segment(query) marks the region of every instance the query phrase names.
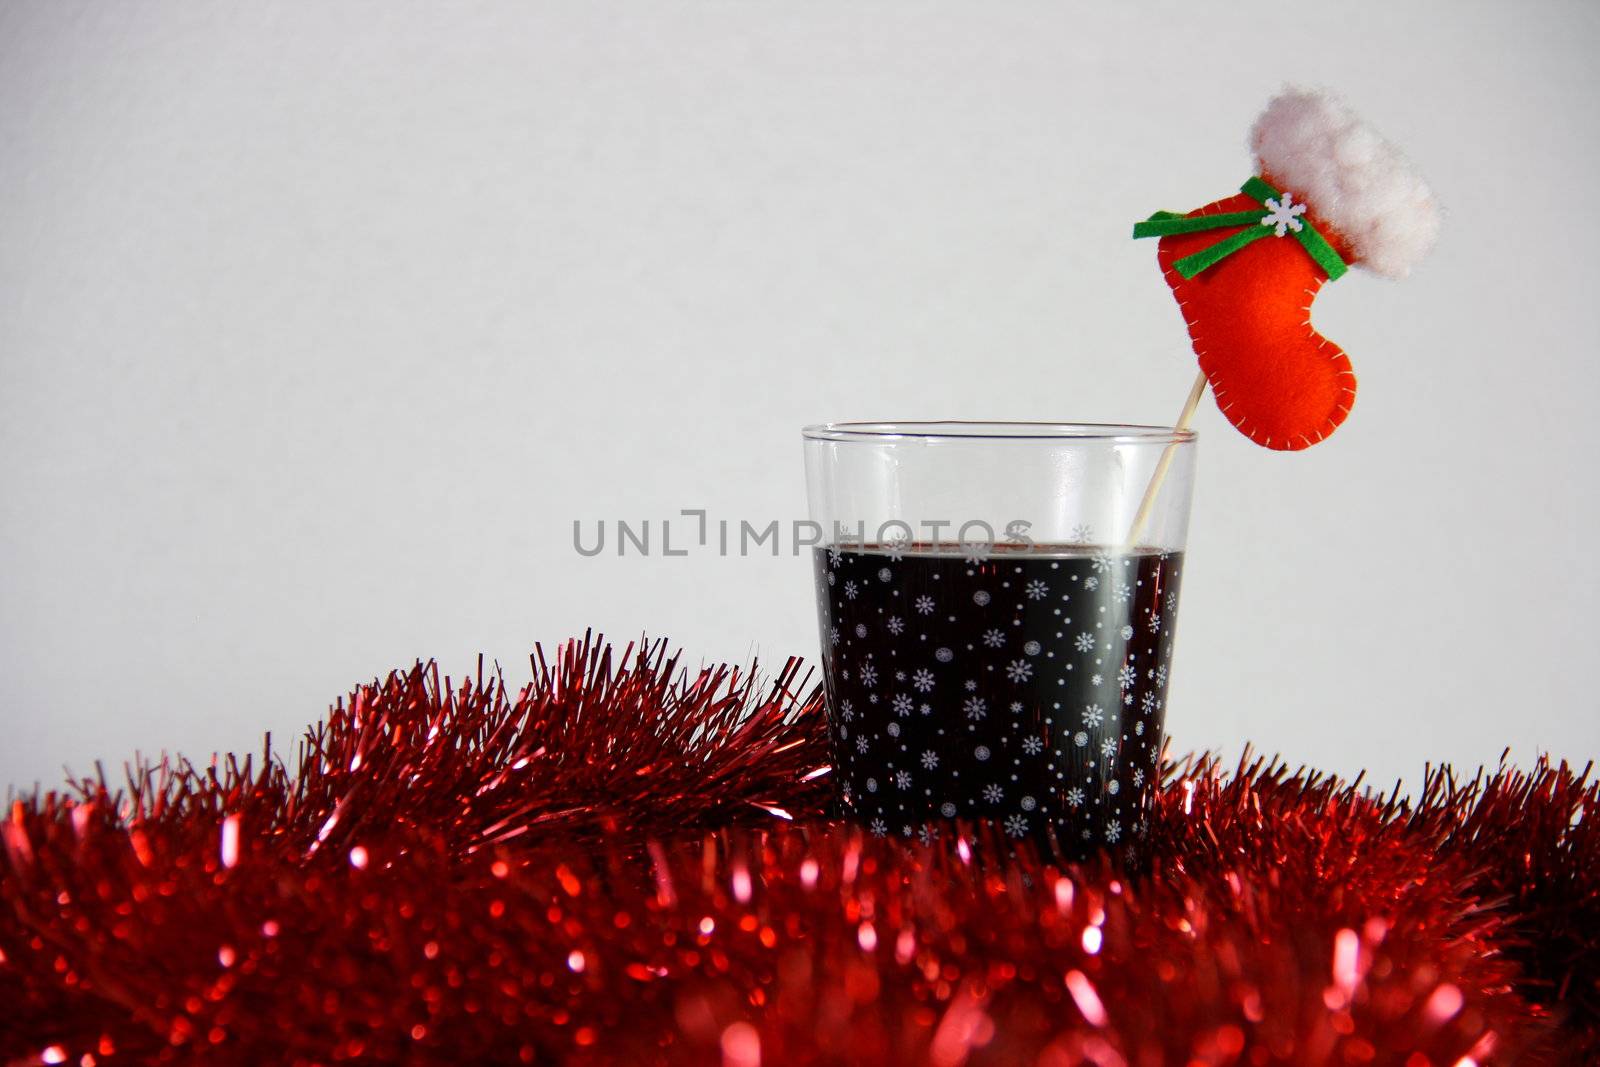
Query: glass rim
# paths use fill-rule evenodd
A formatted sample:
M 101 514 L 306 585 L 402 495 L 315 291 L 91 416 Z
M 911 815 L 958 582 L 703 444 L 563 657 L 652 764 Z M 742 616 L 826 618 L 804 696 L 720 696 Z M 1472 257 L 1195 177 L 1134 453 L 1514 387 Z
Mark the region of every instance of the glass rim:
M 1196 431 L 1167 426 L 1103 423 L 947 420 L 859 422 L 837 422 L 813 424 L 802 427 L 802 434 L 807 440 L 872 442 L 883 443 L 903 440 L 1023 441 L 1064 443 L 1087 442 L 1167 445 L 1194 442 L 1197 438 Z

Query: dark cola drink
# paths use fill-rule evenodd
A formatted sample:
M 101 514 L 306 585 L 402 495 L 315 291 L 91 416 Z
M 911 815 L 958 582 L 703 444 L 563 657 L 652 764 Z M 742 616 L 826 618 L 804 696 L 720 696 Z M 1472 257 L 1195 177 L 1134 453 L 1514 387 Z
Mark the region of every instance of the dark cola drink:
M 970 555 L 952 545 L 949 549 L 913 548 L 818 549 L 815 560 L 830 731 L 844 812 L 877 834 L 932 839 L 951 819 L 990 820 L 1013 840 L 1029 839 L 1072 858 L 1110 849 L 1135 858 L 1159 764 L 1183 554 L 1040 546 Z

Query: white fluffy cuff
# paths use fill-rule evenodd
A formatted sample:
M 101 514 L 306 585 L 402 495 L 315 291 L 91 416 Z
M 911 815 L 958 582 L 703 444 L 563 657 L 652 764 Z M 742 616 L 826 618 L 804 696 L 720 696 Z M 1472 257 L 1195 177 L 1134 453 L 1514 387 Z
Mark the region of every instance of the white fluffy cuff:
M 1426 255 L 1437 237 L 1441 219 L 1438 206 L 1427 184 L 1400 151 L 1331 96 L 1304 90 L 1289 90 L 1272 100 L 1251 131 L 1251 146 L 1264 172 L 1343 236 L 1359 264 L 1386 277 L 1403 277 Z

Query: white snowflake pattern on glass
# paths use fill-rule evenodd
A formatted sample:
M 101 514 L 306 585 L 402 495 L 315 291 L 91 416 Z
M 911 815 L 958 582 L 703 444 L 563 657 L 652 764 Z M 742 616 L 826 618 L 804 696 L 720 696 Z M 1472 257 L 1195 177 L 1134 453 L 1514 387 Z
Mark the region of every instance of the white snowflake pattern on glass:
M 1043 750 L 1043 742 L 1037 736 L 1030 736 L 1025 738 L 1021 745 L 1024 752 L 1029 755 L 1036 755 Z
M 1120 781 L 1113 779 L 1106 785 L 1107 793 L 1114 796 L 1120 794 Z
M 911 681 L 913 686 L 917 691 L 926 693 L 934 688 L 935 680 L 931 671 L 927 669 L 918 669 L 913 673 Z
M 1024 812 L 1031 812 L 1036 808 L 1037 802 L 1033 796 L 1029 795 L 1025 795 L 1019 800 L 1019 805 Z
M 895 773 L 893 780 L 896 787 L 902 790 L 910 788 L 912 781 L 912 776 L 909 771 L 902 770 Z
M 901 727 L 898 722 L 891 721 L 885 726 L 885 731 L 891 738 L 898 738 L 901 733 Z
M 921 595 L 915 599 L 914 604 L 915 610 L 921 614 L 928 615 L 934 611 L 935 607 L 935 603 L 932 597 L 927 595 Z
M 1105 718 L 1102 708 L 1096 704 L 1086 705 L 1082 717 L 1083 725 L 1091 729 L 1101 726 Z
M 1145 774 L 1142 768 L 1136 768 L 1131 777 L 1132 783 L 1136 789 L 1142 786 L 1145 778 Z
M 1074 646 L 1078 652 L 1087 652 L 1091 651 L 1095 648 L 1096 642 L 1095 636 L 1087 632 L 1081 632 L 1074 638 Z
M 891 581 L 893 576 L 889 567 L 883 567 L 878 570 L 877 575 L 880 581 L 887 583 Z
M 1119 578 L 1114 581 L 1113 586 L 1113 590 L 1114 596 L 1118 603 L 1127 603 L 1133 597 L 1133 589 L 1131 585 Z
M 1075 808 L 1081 807 L 1085 800 L 1085 793 L 1081 788 L 1073 787 L 1066 791 L 1064 799 L 1070 807 Z
M 1135 732 L 1136 736 L 1142 736 L 1145 731 L 1145 723 L 1141 720 L 1135 724 Z
M 1026 817 L 1020 814 L 1013 814 L 1006 819 L 1004 824 L 1007 834 L 1014 838 L 1019 838 L 1025 835 L 1028 829 L 1028 823 Z
M 900 682 L 904 682 L 908 676 L 905 670 L 895 670 L 894 677 L 895 681 Z
M 1042 600 L 1048 595 L 1049 589 L 1048 585 L 1042 580 L 1034 580 L 1027 583 L 1024 587 L 1025 596 L 1032 600 Z
M 1023 650 L 1025 654 L 1031 657 L 1039 655 L 1042 650 L 1042 645 L 1037 640 L 1031 640 L 1024 643 Z
M 932 714 L 933 708 L 930 703 L 925 702 L 919 705 L 919 713 L 924 716 L 928 716 Z
M 872 834 L 877 837 L 884 837 L 887 831 L 887 824 L 880 818 L 873 818 L 869 824 L 869 829 Z
M 858 638 L 866 638 L 868 631 L 868 627 L 862 623 L 858 623 L 854 629 L 855 636 Z
M 991 648 L 1001 648 L 1005 643 L 1006 639 L 1004 633 L 998 629 L 989 629 L 982 636 L 982 641 L 985 646 Z
M 837 575 L 830 571 L 827 575 L 827 581 L 830 586 L 836 585 L 837 579 Z
M 1090 575 L 1083 580 L 1083 586 L 1086 591 L 1094 591 L 1098 589 L 1100 583 L 1097 577 Z
M 972 599 L 975 605 L 980 607 L 987 606 L 992 600 L 991 594 L 983 590 L 977 590 L 972 595 Z
M 859 594 L 859 585 L 853 580 L 847 580 L 844 587 L 844 594 L 847 599 L 852 600 L 856 599 Z
M 1109 758 L 1113 757 L 1117 750 L 1118 746 L 1118 742 L 1113 738 L 1107 738 L 1100 744 L 1100 751 L 1103 756 Z
M 1093 687 L 1099 687 L 1103 681 L 1103 677 L 1100 673 L 1091 674 L 1090 681 L 1090 685 Z
M 1159 687 L 1163 687 L 1167 684 L 1168 672 L 1167 666 L 1163 664 L 1156 669 L 1155 679 L 1156 683 Z
M 988 559 L 992 548 L 988 542 L 971 541 L 962 543 L 961 547 L 965 561 L 970 565 L 977 565 Z
M 1165 601 L 1167 612 L 1175 611 L 1177 603 L 1177 594 L 1174 592 L 1168 594 Z
M 1102 574 L 1110 573 L 1113 567 L 1114 559 L 1110 553 L 1106 552 L 1096 552 L 1091 558 L 1091 565 L 1096 572 Z
M 864 736 L 858 736 L 856 740 L 856 746 L 858 753 L 864 754 L 867 750 L 869 746 L 868 738 Z
M 938 832 L 937 828 L 926 822 L 917 833 L 922 845 L 929 846 L 938 838 Z
M 1146 692 L 1141 699 L 1141 709 L 1144 713 L 1148 714 L 1153 712 L 1158 704 L 1154 693 Z
M 938 766 L 939 762 L 939 756 L 934 752 L 930 750 L 926 750 L 921 754 L 920 761 L 923 767 L 930 770 Z
M 866 685 L 871 686 L 877 681 L 878 677 L 877 668 L 870 663 L 866 663 L 860 669 L 859 674 L 861 682 Z
M 1131 707 L 1134 702 L 1134 694 L 1130 691 L 1123 694 L 1122 701 L 1125 706 Z
M 1033 670 L 1032 665 L 1023 660 L 1016 660 L 1007 665 L 1006 672 L 1008 679 L 1014 683 L 1019 683 L 1027 680 L 1032 677 Z
M 1131 640 L 1134 635 L 1134 628 L 1130 625 L 1124 624 L 1119 631 L 1122 640 Z
M 980 761 L 986 761 L 990 759 L 992 754 L 990 749 L 984 745 L 977 745 L 974 750 L 974 757 Z
M 1152 612 L 1149 621 L 1148 626 L 1151 633 L 1159 633 L 1161 628 L 1161 615 Z
M 1020 714 L 1026 709 L 1023 703 L 1019 701 L 1013 701 L 1009 706 L 1009 710 L 1014 714 Z
M 878 783 L 874 777 L 869 777 L 866 781 L 865 785 L 868 793 L 877 793 Z
M 854 714 L 853 702 L 848 699 L 841 702 L 840 709 L 841 716 L 845 722 L 849 722 L 853 720 Z
M 903 558 L 909 546 L 909 540 L 904 537 L 896 537 L 885 542 L 884 546 L 888 556 L 893 561 L 898 561 Z
M 952 802 L 947 801 L 940 805 L 940 814 L 947 819 L 956 817 L 957 811 L 957 806 Z
M 1122 833 L 1120 822 L 1116 820 L 1112 820 L 1106 827 L 1105 832 L 1105 838 L 1107 842 L 1114 843 L 1121 839 Z
M 904 632 L 905 628 L 905 622 L 898 616 L 891 616 L 886 623 L 886 628 L 891 635 L 898 636 Z
M 897 715 L 901 717 L 909 717 L 913 709 L 914 703 L 911 697 L 906 694 L 898 694 L 893 698 L 892 706 Z
M 979 697 L 973 696 L 964 701 L 963 710 L 969 719 L 978 720 L 982 719 L 986 716 L 987 710 L 986 701 Z
M 1073 741 L 1076 746 L 1081 748 L 1087 746 L 1089 741 L 1089 736 L 1087 732 L 1079 731 L 1073 735 Z
M 1069 537 L 1071 542 L 1080 544 L 1092 542 L 1094 535 L 1092 526 L 1088 524 L 1078 524 L 1072 527 Z
M 829 631 L 830 643 L 836 645 L 840 643 L 841 639 L 841 632 L 838 626 L 832 626 Z
M 983 799 L 990 803 L 996 803 L 1003 799 L 1003 790 L 999 785 L 991 783 L 983 787 L 982 792 Z
M 828 550 L 828 557 L 829 567 L 836 568 L 841 564 L 842 555 L 840 551 L 837 547 L 830 547 Z
M 1137 673 L 1131 664 L 1124 664 L 1118 672 L 1118 680 L 1121 688 L 1126 689 L 1131 687 L 1136 683 Z
M 978 688 L 978 683 L 974 680 L 969 679 L 963 683 L 963 688 L 970 693 L 976 692 Z

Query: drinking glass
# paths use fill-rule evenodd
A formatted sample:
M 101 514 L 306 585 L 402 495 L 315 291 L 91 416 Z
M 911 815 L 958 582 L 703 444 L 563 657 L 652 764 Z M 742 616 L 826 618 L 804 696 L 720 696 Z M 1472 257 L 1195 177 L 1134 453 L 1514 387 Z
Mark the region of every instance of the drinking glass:
M 1053 423 L 900 422 L 819 424 L 803 429 L 810 513 L 823 532 L 814 560 L 823 670 L 838 801 L 844 814 L 880 834 L 933 839 L 951 819 L 988 820 L 1010 838 L 1033 840 L 1070 859 L 1113 848 L 1136 861 L 1159 771 L 1195 460 L 1195 433 L 1166 427 Z

